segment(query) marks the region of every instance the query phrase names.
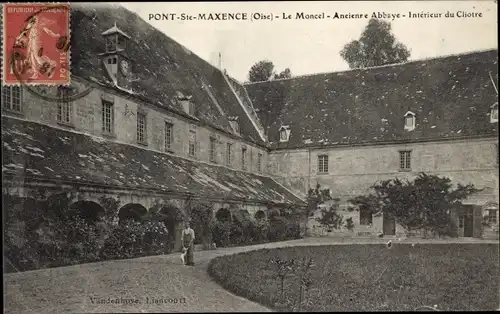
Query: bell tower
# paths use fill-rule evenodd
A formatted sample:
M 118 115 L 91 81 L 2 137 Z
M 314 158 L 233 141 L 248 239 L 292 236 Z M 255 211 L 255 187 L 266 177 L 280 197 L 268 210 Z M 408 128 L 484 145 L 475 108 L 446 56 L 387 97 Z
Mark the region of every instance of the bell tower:
M 129 41 L 132 38 L 119 28 L 115 22 L 113 27 L 101 33 L 105 40 L 105 52 L 100 54 L 103 63 L 111 80 L 116 83 L 119 87 L 131 89 L 131 85 L 133 69 L 133 63 L 129 53 Z

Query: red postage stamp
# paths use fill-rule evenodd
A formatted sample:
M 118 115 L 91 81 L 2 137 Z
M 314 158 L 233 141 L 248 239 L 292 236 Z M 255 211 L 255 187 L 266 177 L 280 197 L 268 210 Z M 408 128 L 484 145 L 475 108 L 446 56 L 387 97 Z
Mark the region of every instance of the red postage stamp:
M 24 84 L 33 85 L 70 85 L 70 7 L 68 3 L 60 4 L 49 3 L 45 4 L 41 3 L 11 4 L 3 4 L 3 74 L 3 84 L 7 86 Z

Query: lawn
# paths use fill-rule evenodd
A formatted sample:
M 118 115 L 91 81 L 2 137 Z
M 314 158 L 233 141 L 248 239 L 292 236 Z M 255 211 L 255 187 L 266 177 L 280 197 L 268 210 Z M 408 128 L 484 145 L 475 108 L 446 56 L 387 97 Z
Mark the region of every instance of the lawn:
M 499 308 L 499 247 L 493 244 L 395 244 L 389 248 L 384 245 L 375 244 L 369 245 L 354 245 L 323 246 L 305 247 L 292 247 L 277 249 L 267 249 L 216 258 L 209 265 L 209 274 L 220 284 L 229 291 L 277 310 L 296 311 L 393 311 L 414 310 L 422 306 L 434 307 L 438 310 L 495 310 Z M 293 267 L 285 277 L 282 291 L 281 281 L 277 276 L 277 258 L 282 261 L 294 259 L 300 261 L 304 258 L 313 258 L 313 267 L 303 277 L 304 268 Z M 301 293 L 300 282 L 301 277 L 309 278 L 310 284 L 307 293 Z

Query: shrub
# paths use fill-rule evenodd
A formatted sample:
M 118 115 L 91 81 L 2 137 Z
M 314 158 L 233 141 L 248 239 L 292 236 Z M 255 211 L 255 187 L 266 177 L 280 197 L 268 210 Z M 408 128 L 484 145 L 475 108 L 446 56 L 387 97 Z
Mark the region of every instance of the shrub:
M 212 237 L 214 242 L 216 243 L 217 247 L 226 247 L 230 245 L 230 233 L 231 223 L 226 221 L 226 222 L 215 221 L 213 225 L 212 226 Z
M 168 244 L 169 238 L 168 230 L 163 222 L 156 221 L 140 222 L 130 219 L 120 223 L 112 229 L 111 234 L 106 240 L 103 248 L 101 252 L 101 258 L 106 259 L 115 259 L 128 258 L 149 255 L 153 255 L 170 252 L 170 248 Z

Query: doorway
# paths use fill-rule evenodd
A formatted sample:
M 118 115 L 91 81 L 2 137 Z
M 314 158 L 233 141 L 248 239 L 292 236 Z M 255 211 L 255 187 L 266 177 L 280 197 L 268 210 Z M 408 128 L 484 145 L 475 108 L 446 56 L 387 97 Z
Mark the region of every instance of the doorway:
M 383 234 L 386 235 L 395 235 L 396 233 L 396 228 L 395 219 L 393 218 L 387 217 L 387 215 L 384 215 L 383 218 Z
M 465 205 L 464 208 L 463 219 L 464 237 L 473 237 L 474 229 L 474 207 L 471 205 Z

